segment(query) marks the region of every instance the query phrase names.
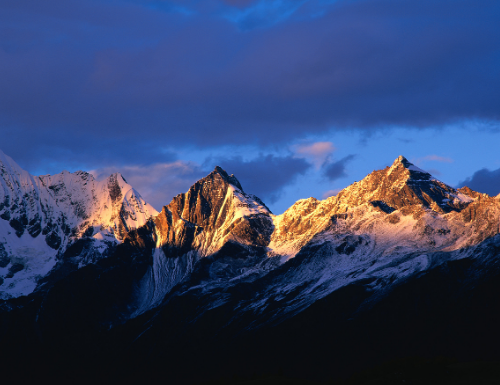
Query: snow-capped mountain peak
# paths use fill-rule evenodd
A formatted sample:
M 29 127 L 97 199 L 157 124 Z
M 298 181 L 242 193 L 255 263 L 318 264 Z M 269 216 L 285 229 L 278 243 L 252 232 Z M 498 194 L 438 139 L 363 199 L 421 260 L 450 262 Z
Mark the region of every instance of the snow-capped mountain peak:
M 58 262 L 80 267 L 97 262 L 119 250 L 134 250 L 143 261 L 143 273 L 136 284 L 130 316 L 135 316 L 159 305 L 173 288 L 186 281 L 198 266 L 211 266 L 197 276 L 199 288 L 228 287 L 240 281 L 251 282 L 279 266 L 308 258 L 301 267 L 289 273 L 291 281 L 284 287 L 269 288 L 268 295 L 281 297 L 304 282 L 318 282 L 309 287 L 316 295 L 296 296 L 297 300 L 290 310 L 298 309 L 355 279 L 354 271 L 362 271 L 365 276 L 383 278 L 395 272 L 391 264 L 398 258 L 402 259 L 408 275 L 425 268 L 423 253 L 448 252 L 479 243 L 498 233 L 499 200 L 466 188 L 457 190 L 439 181 L 401 156 L 389 167 L 373 172 L 324 201 L 311 198 L 298 201 L 282 215 L 274 216 L 259 198 L 244 191 L 237 178 L 219 167 L 192 185 L 187 192 L 178 195 L 158 213 L 144 201 L 118 172 L 99 182 L 87 172 L 66 172 L 38 177 L 31 176 L 5 157 L 2 197 L 8 197 L 0 212 L 0 222 L 8 236 L 0 241 L 0 267 L 1 285 L 6 297 L 30 293 Z
M 4 153 L 0 153 L 0 250 L 2 261 L 0 265 L 0 289 L 4 296 L 16 296 L 30 293 L 37 285 L 37 281 L 49 272 L 63 256 L 68 246 L 82 237 L 93 237 L 97 250 L 104 251 L 109 243 L 119 243 L 127 232 L 143 225 L 150 218 L 157 215 L 157 211 L 143 200 L 141 196 L 128 184 L 120 174 L 114 174 L 102 181 L 96 181 L 92 175 L 86 172 L 78 171 L 73 173 L 66 171 L 53 175 L 33 176 L 23 169 Z
M 387 210 L 399 210 L 403 208 L 418 207 L 430 208 L 441 213 L 460 210 L 469 203 L 471 199 L 453 188 L 434 178 L 427 172 L 415 166 L 402 156 L 399 156 L 391 166 L 371 173 L 362 180 L 344 189 L 336 196 L 339 209 L 344 209 L 366 203 L 373 202 L 377 205 L 381 202 L 383 207 L 388 206 Z
M 388 225 L 393 228 L 393 235 L 402 230 L 401 220 L 409 221 L 412 237 L 424 230 L 434 228 L 436 224 L 435 218 L 440 218 L 449 224 L 445 228 L 454 228 L 455 235 L 447 237 L 447 247 L 457 248 L 464 244 L 470 244 L 496 233 L 483 221 L 475 222 L 474 226 L 481 226 L 481 230 L 462 227 L 463 219 L 470 217 L 469 212 L 488 210 L 492 213 L 498 211 L 498 207 L 493 208 L 492 199 L 484 194 L 479 194 L 467 188 L 455 189 L 434 178 L 428 173 L 413 165 L 404 156 L 399 156 L 390 167 L 372 172 L 360 181 L 356 182 L 342 190 L 336 195 L 322 201 L 312 199 L 299 201 L 284 213 L 274 219 L 275 228 L 271 245 L 277 253 L 293 255 L 317 235 L 331 228 L 333 222 L 336 229 L 342 223 L 342 231 L 347 231 L 345 225 L 354 227 L 356 233 L 375 233 Z M 384 224 L 372 224 L 366 227 L 369 222 L 383 220 Z M 476 202 L 478 196 L 483 196 L 482 203 Z M 444 247 L 441 237 L 436 244 Z M 492 207 L 486 209 L 486 204 Z M 418 237 L 428 237 L 424 234 Z

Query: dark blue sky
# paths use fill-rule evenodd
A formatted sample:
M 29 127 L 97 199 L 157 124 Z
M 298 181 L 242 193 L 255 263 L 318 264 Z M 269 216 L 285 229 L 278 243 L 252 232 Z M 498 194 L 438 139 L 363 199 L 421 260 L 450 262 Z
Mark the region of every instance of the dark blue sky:
M 500 193 L 500 154 L 500 2 L 493 0 L 353 0 L 349 1 L 305 0 L 186 0 L 182 1 L 110 0 L 0 0 L 0 148 L 33 174 L 52 173 L 76 169 L 92 170 L 97 176 L 118 170 L 154 205 L 158 208 L 218 164 L 240 179 L 245 190 L 259 195 L 278 214 L 299 198 L 327 196 L 378 168 L 386 166 L 401 153 L 445 182 L 456 186 L 466 183 L 491 194 Z

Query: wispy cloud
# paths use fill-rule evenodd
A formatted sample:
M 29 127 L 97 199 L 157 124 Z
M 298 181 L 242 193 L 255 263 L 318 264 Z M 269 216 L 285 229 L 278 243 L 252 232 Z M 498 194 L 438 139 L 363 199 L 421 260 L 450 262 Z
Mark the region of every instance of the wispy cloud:
M 335 162 L 327 163 L 323 165 L 323 171 L 325 176 L 330 180 L 334 180 L 342 178 L 347 177 L 346 168 L 347 163 L 354 159 L 355 155 L 351 154 Z
M 451 158 L 432 154 L 433 155 L 428 155 L 420 158 L 412 159 L 412 164 L 413 163 L 422 168 L 423 168 L 432 175 L 437 176 L 441 176 L 442 174 L 438 169 L 425 167 L 424 165 L 429 162 L 448 163 L 452 163 L 455 161 Z
M 225 2 L 236 7 L 226 13 L 225 17 L 229 20 L 239 25 L 241 29 L 246 30 L 262 27 L 268 27 L 288 19 L 304 4 L 309 0 L 263 0 L 257 1 L 225 0 Z
M 434 176 L 441 176 L 442 174 L 439 170 L 435 169 L 426 169 L 427 172 Z
M 432 161 L 444 163 L 452 163 L 455 161 L 451 158 L 437 155 L 428 155 L 423 157 L 415 159 L 415 164 L 419 165 L 427 161 Z
M 301 158 L 306 158 L 318 169 L 326 162 L 336 149 L 332 142 L 324 141 L 326 142 L 317 142 L 310 144 L 299 145 L 294 147 L 293 150 L 296 157 Z
M 89 171 L 98 179 L 103 179 L 116 172 L 121 173 L 128 183 L 137 190 L 146 201 L 152 205 L 155 209 L 160 210 L 165 205 L 169 204 L 172 198 L 179 193 L 185 192 L 199 179 L 205 176 L 206 172 L 202 170 L 200 166 L 192 162 L 187 162 L 179 160 L 171 163 L 161 163 L 145 166 L 106 167 Z

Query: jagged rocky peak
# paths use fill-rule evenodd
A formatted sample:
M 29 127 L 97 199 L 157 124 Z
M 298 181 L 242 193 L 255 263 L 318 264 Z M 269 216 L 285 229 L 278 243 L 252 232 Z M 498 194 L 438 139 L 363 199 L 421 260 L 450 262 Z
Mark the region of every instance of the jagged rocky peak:
M 455 189 L 432 177 L 432 175 L 414 165 L 403 156 L 399 156 L 392 165 L 382 170 L 374 171 L 362 180 L 353 184 L 340 192 L 336 197 L 338 207 L 346 210 L 350 207 L 368 203 L 381 210 L 389 213 L 395 210 L 401 210 L 409 213 L 421 208 L 430 209 L 440 213 L 446 213 L 452 211 L 459 211 L 466 207 L 473 199 L 470 195 Z
M 226 182 L 231 184 L 243 191 L 243 189 L 240 183 L 236 177 L 235 178 L 234 174 L 228 175 L 227 172 L 217 165 L 214 170 L 211 174 L 215 173 L 222 177 Z
M 177 195 L 167 207 L 175 217 L 180 217 L 199 226 L 208 227 L 219 227 L 224 219 L 224 215 L 220 215 L 222 210 L 228 208 L 232 203 L 236 203 L 237 207 L 252 209 L 254 205 L 261 213 L 261 207 L 270 212 L 260 199 L 254 196 L 244 193 L 242 186 L 234 175 L 228 175 L 227 172 L 217 165 L 214 170 L 210 174 L 196 182 L 187 192 Z M 256 202 L 246 202 L 252 199 Z
M 178 194 L 167 207 L 171 211 L 174 218 L 182 218 L 197 225 L 205 227 L 210 226 L 214 226 L 221 208 L 226 198 L 227 192 L 231 184 L 242 191 L 241 186 L 234 176 L 230 177 L 223 169 L 217 166 L 210 174 L 196 182 L 186 193 Z
M 166 239 L 171 238 L 172 226 L 181 226 L 184 230 L 180 231 L 190 238 L 194 236 L 193 230 L 186 228 L 186 222 L 192 225 L 203 229 L 200 239 L 194 240 L 195 247 L 202 250 L 205 255 L 218 250 L 228 239 L 243 243 L 264 245 L 268 243 L 272 232 L 272 221 L 270 217 L 271 212 L 259 198 L 253 195 L 245 193 L 236 177 L 217 166 L 210 174 L 196 182 L 186 193 L 180 194 L 173 198 L 172 202 L 162 210 L 161 231 L 160 238 Z M 200 230 L 194 232 L 199 234 Z
M 407 160 L 404 156 L 400 155 L 393 163 L 389 169 L 387 173 L 388 176 L 402 174 L 407 178 L 410 179 L 424 180 L 428 180 L 432 179 L 431 174 L 419 168 Z
M 453 250 L 477 244 L 497 234 L 500 230 L 498 222 L 500 207 L 498 199 L 474 191 L 467 187 L 456 189 L 446 185 L 412 164 L 405 157 L 398 157 L 390 167 L 373 172 L 360 181 L 353 184 L 332 197 L 319 202 L 312 198 L 298 201 L 283 214 L 274 218 L 275 229 L 270 247 L 278 254 L 294 255 L 307 244 L 315 245 L 329 239 L 336 239 L 346 233 L 352 233 L 361 236 L 374 235 L 382 250 L 393 250 L 394 245 L 423 250 Z

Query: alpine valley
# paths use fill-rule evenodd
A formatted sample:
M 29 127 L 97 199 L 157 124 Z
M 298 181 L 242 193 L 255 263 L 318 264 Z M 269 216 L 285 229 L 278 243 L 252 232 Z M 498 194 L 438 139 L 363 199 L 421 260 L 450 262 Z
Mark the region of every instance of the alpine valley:
M 279 371 L 292 376 L 321 381 L 338 378 L 367 367 L 396 358 L 445 356 L 461 360 L 497 360 L 500 356 L 500 199 L 466 188 L 454 189 L 399 156 L 390 167 L 372 173 L 326 200 L 301 199 L 281 215 L 274 215 L 259 198 L 245 191 L 235 176 L 218 167 L 157 212 L 119 173 L 99 182 L 89 172 L 34 176 L 21 169 L 11 158 L 0 152 L 0 359 L 3 379 L 51 379 L 62 382 L 160 383 L 179 384 L 208 381 L 222 376 L 247 375 Z

